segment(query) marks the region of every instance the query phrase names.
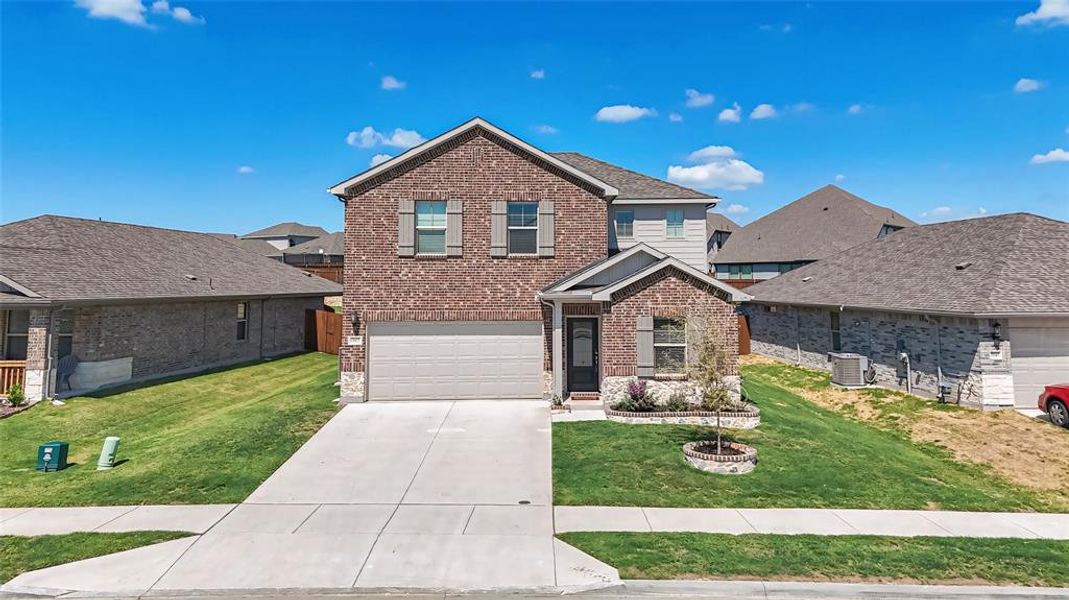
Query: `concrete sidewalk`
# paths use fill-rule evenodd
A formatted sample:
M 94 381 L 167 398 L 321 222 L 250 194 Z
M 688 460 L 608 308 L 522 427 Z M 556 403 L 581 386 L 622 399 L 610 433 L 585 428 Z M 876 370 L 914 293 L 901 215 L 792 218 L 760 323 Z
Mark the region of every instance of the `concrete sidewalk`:
M 915 536 L 1048 539 L 1069 540 L 1069 514 L 967 512 L 904 510 L 801 509 L 716 509 L 556 506 L 554 510 L 556 533 L 584 531 L 677 532 L 697 532 L 731 534 L 789 534 Z
M 214 505 L 159 505 L 44 508 L 0 508 L 0 535 L 32 536 L 65 534 L 80 532 L 179 531 L 203 534 L 235 508 L 237 504 L 218 504 Z

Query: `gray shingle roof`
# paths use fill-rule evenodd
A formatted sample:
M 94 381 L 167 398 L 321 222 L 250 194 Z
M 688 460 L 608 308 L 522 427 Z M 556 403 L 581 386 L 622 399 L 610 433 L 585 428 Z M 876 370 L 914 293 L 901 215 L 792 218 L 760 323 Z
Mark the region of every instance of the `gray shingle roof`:
M 733 233 L 715 258 L 716 263 L 745 263 L 807 261 L 817 260 L 876 238 L 884 224 L 900 227 L 909 227 L 917 224 L 890 209 L 873 204 L 834 185 L 827 185 L 764 216 Z
M 618 199 L 709 199 L 711 203 L 719 198 L 692 189 L 670 183 L 574 152 L 554 152 L 552 156 L 619 189 Z
M 907 228 L 746 288 L 760 303 L 842 306 L 895 311 L 981 315 L 1003 314 L 1034 315 L 1069 312 L 1069 224 L 1025 213 L 1019 213 Z
M 319 254 L 339 256 L 344 256 L 345 252 L 345 242 L 343 232 L 334 232 L 306 242 L 293 246 L 282 251 L 286 255 L 308 254 Z
M 211 235 L 235 244 L 248 251 L 264 256 L 275 258 L 279 258 L 283 255 L 283 251 L 262 239 L 246 239 L 240 238 L 233 234 L 219 233 L 211 233 Z
M 47 215 L 0 226 L 0 274 L 48 299 L 57 301 L 180 298 L 339 295 L 342 288 L 334 283 L 245 250 L 215 235 Z
M 706 229 L 707 237 L 712 235 L 715 231 L 733 232 L 738 231 L 740 227 L 721 213 L 706 212 Z
M 240 237 L 247 238 L 262 238 L 273 237 L 304 236 L 319 237 L 329 233 L 324 229 L 317 226 L 310 226 L 295 222 L 284 222 L 247 234 Z

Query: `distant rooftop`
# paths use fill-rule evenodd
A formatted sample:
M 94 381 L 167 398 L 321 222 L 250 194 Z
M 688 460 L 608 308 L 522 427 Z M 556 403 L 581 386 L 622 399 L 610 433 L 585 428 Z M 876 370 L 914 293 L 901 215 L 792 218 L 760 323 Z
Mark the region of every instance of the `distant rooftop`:
M 240 237 L 247 239 L 298 236 L 309 237 L 319 237 L 328 234 L 326 230 L 320 227 L 307 225 L 295 222 L 284 222 L 261 229 Z
M 345 252 L 344 232 L 334 232 L 294 246 L 281 251 L 286 255 L 319 254 L 340 256 L 344 256 Z
M 709 199 L 710 203 L 715 203 L 719 198 L 702 192 L 671 183 L 633 171 L 575 152 L 556 152 L 551 154 L 558 159 L 619 189 L 618 199 Z

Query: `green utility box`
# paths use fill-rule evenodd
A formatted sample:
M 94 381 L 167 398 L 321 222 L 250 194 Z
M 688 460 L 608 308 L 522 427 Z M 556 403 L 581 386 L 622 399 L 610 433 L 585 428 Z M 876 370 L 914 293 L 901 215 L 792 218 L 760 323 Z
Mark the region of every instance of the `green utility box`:
M 67 467 L 68 447 L 68 442 L 54 441 L 40 445 L 38 450 L 36 468 L 37 471 L 48 472 L 52 472 L 61 470 Z

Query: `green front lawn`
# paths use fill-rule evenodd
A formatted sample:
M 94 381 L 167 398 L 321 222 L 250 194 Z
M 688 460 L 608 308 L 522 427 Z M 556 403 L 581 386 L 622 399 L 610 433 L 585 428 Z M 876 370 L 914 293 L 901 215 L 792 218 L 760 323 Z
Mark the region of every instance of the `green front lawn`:
M 949 452 L 932 444 L 915 443 L 903 432 L 880 428 L 826 410 L 774 384 L 752 367 L 743 367 L 747 393 L 762 409 L 762 423 L 756 430 L 729 432 L 733 437 L 758 449 L 759 464 L 754 472 L 741 476 L 713 475 L 696 470 L 686 463 L 680 449 L 685 442 L 713 436 L 712 428 L 656 425 L 627 425 L 608 422 L 555 423 L 553 427 L 554 500 L 556 504 L 688 507 L 813 507 L 1025 511 L 1065 511 L 1069 506 L 1059 497 L 1016 486 L 994 474 L 988 467 L 954 461 Z
M 617 568 L 624 579 L 774 579 L 825 581 L 856 581 L 965 584 L 970 583 L 1007 584 L 1059 587 L 1069 585 L 1069 541 L 914 537 L 777 535 L 732 535 L 689 533 L 626 533 L 580 532 L 559 535 L 562 540 Z
M 336 412 L 337 357 L 325 354 L 303 354 L 93 397 L 70 398 L 63 407 L 44 403 L 0 421 L 0 507 L 225 503 L 240 502 L 294 452 Z M 38 473 L 34 469 L 38 444 L 56 439 L 70 442 L 70 468 L 56 473 Z M 94 469 L 104 437 L 119 436 L 118 467 L 101 473 Z
M 186 537 L 191 534 L 179 532 L 147 531 L 123 533 L 79 533 L 30 537 L 12 536 L 0 536 L 0 583 L 7 582 L 22 573 L 118 552 L 165 541 Z

